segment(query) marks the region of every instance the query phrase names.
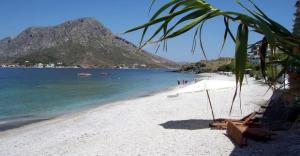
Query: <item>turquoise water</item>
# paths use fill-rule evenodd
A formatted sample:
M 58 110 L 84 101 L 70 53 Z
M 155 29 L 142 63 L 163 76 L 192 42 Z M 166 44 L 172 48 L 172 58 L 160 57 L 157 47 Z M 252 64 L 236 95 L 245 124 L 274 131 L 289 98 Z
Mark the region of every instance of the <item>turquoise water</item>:
M 142 96 L 146 95 L 153 92 L 177 85 L 177 80 L 192 80 L 196 77 L 192 74 L 188 74 L 169 72 L 162 70 L 122 69 L 35 69 L 25 68 L 21 69 L 15 68 L 0 68 L 0 121 L 16 118 L 24 118 L 28 117 L 33 118 L 49 118 L 69 112 L 78 111 L 84 109 L 98 106 L 110 102 Z M 81 72 L 85 72 L 93 74 L 89 77 L 79 77 L 77 74 Z M 101 75 L 101 73 L 108 73 L 108 75 Z

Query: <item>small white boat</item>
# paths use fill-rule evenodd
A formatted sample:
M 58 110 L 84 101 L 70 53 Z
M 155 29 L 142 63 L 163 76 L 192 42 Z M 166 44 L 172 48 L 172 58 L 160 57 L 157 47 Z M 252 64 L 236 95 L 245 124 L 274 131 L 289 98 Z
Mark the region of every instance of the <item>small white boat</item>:
M 110 74 L 106 72 L 102 72 L 101 74 L 100 72 L 100 76 L 108 76 Z
M 93 75 L 90 73 L 78 73 L 78 76 L 83 77 L 88 77 Z

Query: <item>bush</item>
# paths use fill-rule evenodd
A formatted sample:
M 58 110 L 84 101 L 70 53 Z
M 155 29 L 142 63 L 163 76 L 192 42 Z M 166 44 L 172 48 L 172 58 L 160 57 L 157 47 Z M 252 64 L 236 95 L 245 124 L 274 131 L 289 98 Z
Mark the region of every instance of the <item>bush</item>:
M 232 64 L 228 64 L 220 66 L 217 70 L 219 71 L 232 72 L 234 71 L 234 65 Z

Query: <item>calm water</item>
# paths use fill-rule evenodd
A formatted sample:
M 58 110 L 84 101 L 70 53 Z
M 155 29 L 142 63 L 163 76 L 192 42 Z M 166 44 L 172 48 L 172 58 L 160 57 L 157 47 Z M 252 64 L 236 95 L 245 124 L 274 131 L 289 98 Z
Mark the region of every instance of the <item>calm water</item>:
M 141 96 L 176 85 L 178 80 L 184 79 L 189 80 L 195 79 L 193 74 L 186 74 L 169 72 L 162 70 L 143 70 L 108 69 L 28 69 L 0 68 L 0 121 L 16 118 L 24 118 L 28 117 L 35 118 L 40 118 L 51 117 L 68 112 L 76 111 L 87 108 L 98 106 L 109 102 Z M 86 72 L 93 74 L 91 77 L 78 77 L 77 73 Z M 110 75 L 104 76 L 100 75 L 104 72 Z

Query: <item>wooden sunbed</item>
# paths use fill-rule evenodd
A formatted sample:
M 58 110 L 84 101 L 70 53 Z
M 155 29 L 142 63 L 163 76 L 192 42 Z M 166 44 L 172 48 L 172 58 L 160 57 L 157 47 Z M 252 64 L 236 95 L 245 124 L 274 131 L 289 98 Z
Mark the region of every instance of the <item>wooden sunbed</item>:
M 228 135 L 233 141 L 234 142 L 240 146 L 243 146 L 247 145 L 247 139 L 245 135 L 246 127 L 240 127 L 236 126 L 233 122 L 229 121 L 228 120 L 227 127 L 227 133 Z
M 251 123 L 253 123 L 253 119 L 257 113 L 258 112 L 254 112 L 246 116 L 241 119 L 227 119 L 221 118 L 217 119 L 208 125 L 213 129 L 215 129 L 226 130 L 227 128 L 227 124 L 230 120 L 230 122 L 234 122 L 235 124 L 248 125 Z
M 257 140 L 263 140 L 265 141 L 271 139 L 271 137 L 272 133 L 262 128 L 253 128 L 248 125 L 244 125 L 233 123 L 235 122 L 228 121 L 227 124 L 227 133 L 228 135 L 237 145 L 242 146 L 243 146 L 247 145 L 247 138 L 251 138 Z
M 270 140 L 272 135 L 274 134 L 262 128 L 256 128 L 248 127 L 246 131 L 246 137 L 253 138 L 251 139 L 266 141 L 266 140 Z

